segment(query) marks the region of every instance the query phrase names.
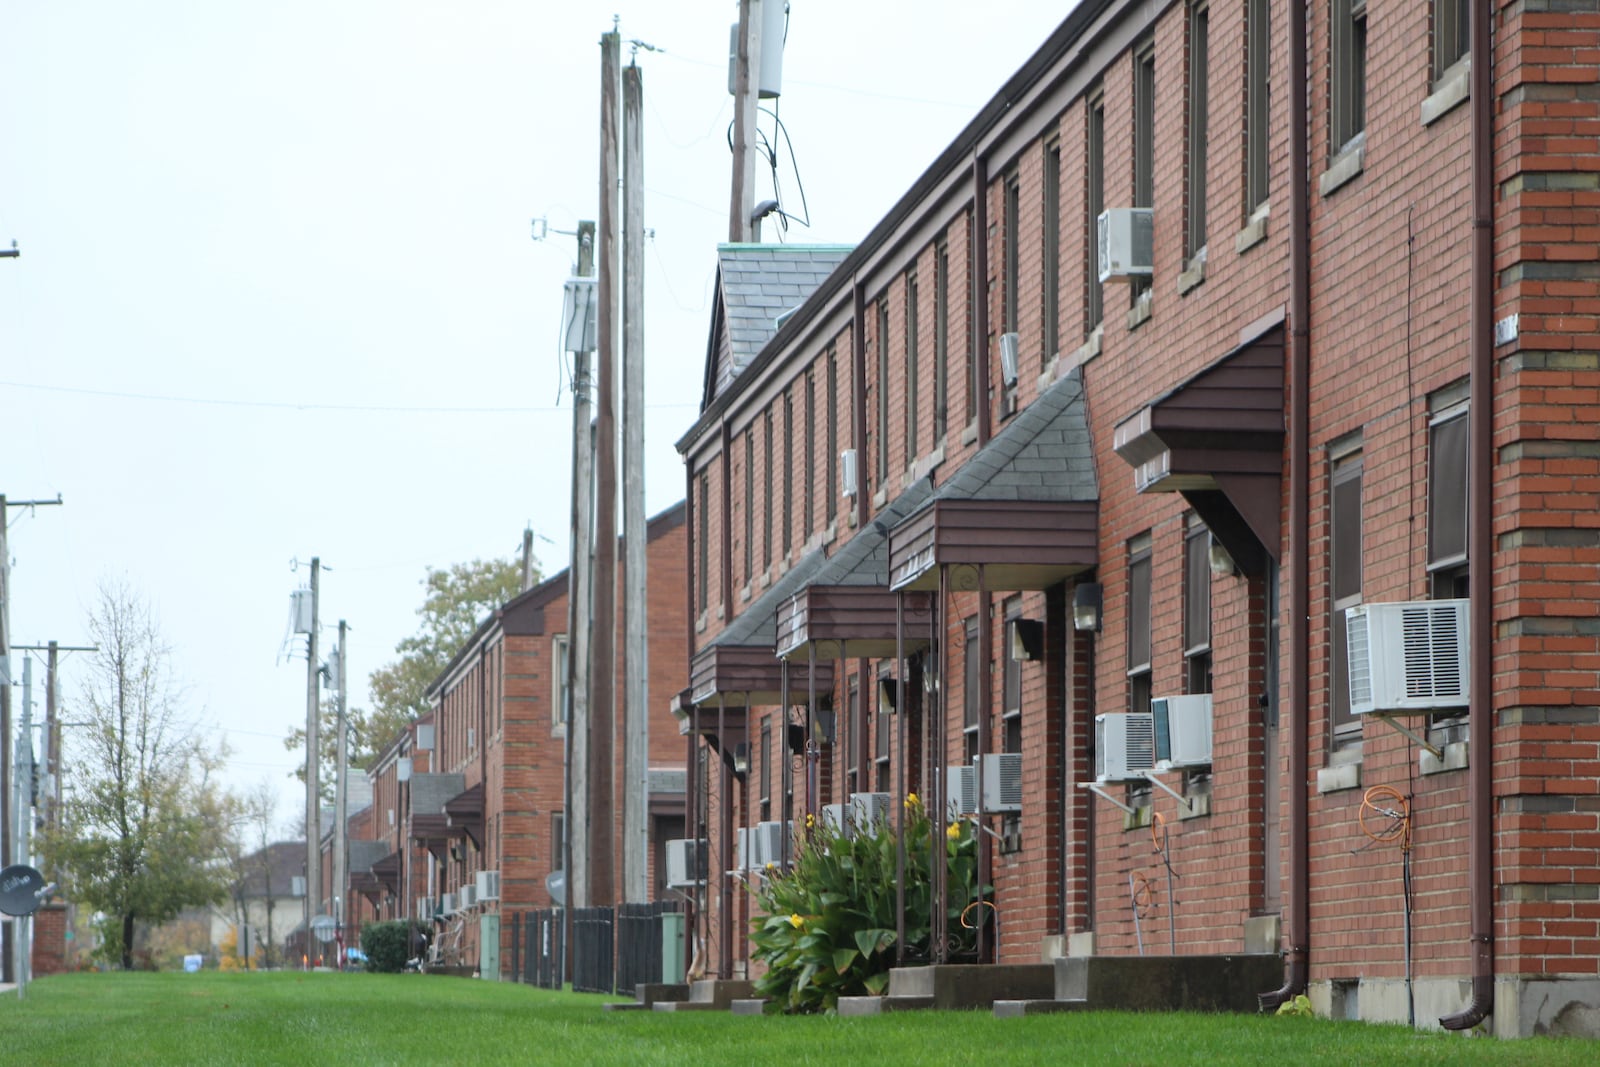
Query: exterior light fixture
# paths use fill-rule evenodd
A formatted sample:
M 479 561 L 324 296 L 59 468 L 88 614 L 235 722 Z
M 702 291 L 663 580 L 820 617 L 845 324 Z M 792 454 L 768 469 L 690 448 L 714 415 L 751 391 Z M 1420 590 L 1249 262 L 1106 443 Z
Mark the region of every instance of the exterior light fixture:
M 1074 629 L 1080 632 L 1097 632 L 1101 629 L 1102 617 L 1102 587 L 1100 583 L 1088 582 L 1079 584 L 1075 587 L 1073 599 L 1073 621 Z

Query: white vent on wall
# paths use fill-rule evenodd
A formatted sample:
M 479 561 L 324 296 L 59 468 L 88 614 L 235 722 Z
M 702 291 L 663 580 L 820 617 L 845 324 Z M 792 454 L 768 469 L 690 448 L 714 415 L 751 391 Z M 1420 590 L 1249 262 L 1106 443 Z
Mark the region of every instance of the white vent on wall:
M 1098 243 L 1098 278 L 1102 283 L 1118 277 L 1151 275 L 1153 266 L 1153 217 L 1151 208 L 1120 208 L 1103 211 L 1097 221 Z
M 686 888 L 704 884 L 705 878 L 704 862 L 705 850 L 703 841 L 694 839 L 682 839 L 666 841 L 666 884 L 671 888 Z
M 476 898 L 479 903 L 498 900 L 500 893 L 500 876 L 498 871 L 479 871 L 476 876 Z
M 1346 610 L 1350 707 L 1353 713 L 1405 711 L 1419 712 L 1466 707 L 1469 702 L 1469 631 L 1466 598 L 1428 601 L 1364 604 Z
M 891 817 L 890 804 L 890 794 L 882 792 L 860 792 L 851 795 L 849 818 L 854 831 L 871 836 L 879 833 L 889 822 Z
M 976 790 L 976 775 L 974 766 L 955 766 L 947 768 L 947 805 L 951 816 L 974 814 L 978 812 L 978 798 Z
M 431 751 L 434 747 L 434 739 L 435 731 L 434 724 L 417 724 L 416 731 L 416 749 L 423 751 Z
M 840 454 L 840 464 L 841 494 L 847 497 L 853 497 L 857 494 L 858 486 L 857 453 L 855 449 L 845 449 Z
M 1096 780 L 1101 783 L 1142 779 L 1144 771 L 1154 768 L 1154 726 L 1151 712 L 1097 714 L 1095 748 Z
M 847 814 L 847 804 L 828 804 L 822 806 L 822 822 L 837 838 L 847 839 L 852 836 L 852 829 Z
M 982 783 L 981 810 L 985 813 L 1021 812 L 1023 791 L 1021 753 L 1004 753 L 999 754 L 985 754 L 977 758 L 981 761 L 981 779 Z
M 1015 385 L 1018 379 L 1019 369 L 1019 334 L 1012 332 L 1001 334 L 999 341 L 999 349 L 1003 384 L 1008 387 Z
M 1163 770 L 1208 765 L 1212 762 L 1212 696 L 1207 693 L 1153 698 L 1151 703 L 1154 732 L 1154 755 L 1156 769 Z

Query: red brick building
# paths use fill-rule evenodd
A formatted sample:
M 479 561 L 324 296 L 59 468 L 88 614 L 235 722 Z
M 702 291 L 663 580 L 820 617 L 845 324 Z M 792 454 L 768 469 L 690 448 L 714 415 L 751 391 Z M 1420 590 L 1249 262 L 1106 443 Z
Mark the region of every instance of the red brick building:
M 697 762 L 711 872 L 698 938 L 713 974 L 745 973 L 736 830 L 847 802 L 854 793 L 917 793 L 943 806 L 973 759 L 1011 795 L 974 803 L 998 919 L 982 955 L 1000 963 L 1071 954 L 1284 952 L 1284 983 L 1267 1004 L 1306 990 L 1324 1014 L 1522 1033 L 1592 1030 L 1600 989 L 1600 575 L 1600 190 L 1593 161 L 1600 143 L 1600 4 L 1538 0 L 1329 0 L 1084 0 L 861 243 L 754 337 L 738 299 L 718 292 L 700 417 L 678 444 L 688 466 L 692 646 L 685 726 L 732 759 Z M 721 261 L 760 259 L 753 246 L 730 246 Z M 1419 660 L 1389 662 L 1408 638 Z

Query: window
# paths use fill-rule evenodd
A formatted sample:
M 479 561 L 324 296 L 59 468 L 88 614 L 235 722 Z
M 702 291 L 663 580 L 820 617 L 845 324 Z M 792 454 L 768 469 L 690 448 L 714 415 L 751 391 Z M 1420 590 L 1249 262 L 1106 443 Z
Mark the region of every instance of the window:
M 1350 707 L 1345 609 L 1361 604 L 1362 566 L 1362 457 L 1356 452 L 1334 460 L 1330 501 L 1330 563 L 1329 586 L 1331 608 L 1330 629 L 1332 643 L 1329 714 L 1333 746 L 1337 748 L 1360 739 L 1361 723 L 1351 714 Z
M 1153 207 L 1153 172 L 1155 108 L 1155 66 L 1153 45 L 1148 45 L 1136 55 L 1134 77 L 1133 207 Z M 1135 304 L 1150 291 L 1151 279 L 1149 275 L 1133 275 L 1130 280 L 1131 299 Z
M 1021 753 L 1022 663 L 1010 655 L 1009 638 L 1011 623 L 1021 617 L 1021 597 L 1011 597 L 1002 605 L 1002 617 L 1005 621 L 1004 632 L 1007 636 L 1007 646 L 1001 657 L 1003 677 L 1003 697 L 1002 720 L 1003 725 L 1002 752 Z
M 550 859 L 552 869 L 565 869 L 566 841 L 565 818 L 564 812 L 558 811 L 551 813 L 551 843 L 552 853 Z
M 1209 9 L 1207 0 L 1195 0 L 1190 4 L 1188 24 L 1189 43 L 1186 185 L 1185 252 L 1190 268 L 1205 261 L 1207 246 L 1207 205 L 1206 196 L 1208 151 Z
M 1191 516 L 1185 538 L 1184 601 L 1185 691 L 1192 694 L 1212 693 L 1211 612 L 1210 530 L 1195 516 Z
M 815 424 L 815 387 L 813 371 L 808 368 L 804 381 L 805 427 L 801 442 L 804 452 L 804 468 L 803 529 L 805 537 L 809 539 L 814 529 L 815 464 L 814 460 Z
M 1129 543 L 1128 595 L 1127 676 L 1129 680 L 1129 710 L 1134 713 L 1151 711 L 1151 539 L 1147 533 Z
M 1432 72 L 1434 81 L 1440 81 L 1455 63 L 1467 57 L 1470 44 L 1470 0 L 1432 0 L 1433 15 L 1432 34 Z
M 905 389 L 905 441 L 906 464 L 909 468 L 918 453 L 918 383 L 919 378 L 918 327 L 918 280 L 915 273 L 909 273 L 906 278 L 905 313 L 906 360 Z
M 981 687 L 979 620 L 975 617 L 966 621 L 964 632 L 963 665 L 964 671 L 963 680 L 964 712 L 963 729 L 965 740 L 965 762 L 970 763 L 974 756 L 979 755 L 979 726 L 983 705 Z
M 771 746 L 772 742 L 771 715 L 762 718 L 760 733 L 760 746 L 756 756 L 758 763 L 757 773 L 759 786 L 759 821 L 769 821 L 771 810 Z
M 1018 331 L 1018 308 L 1020 251 L 1019 247 L 1020 233 L 1020 178 L 1014 170 L 1006 176 L 1003 185 L 1003 215 L 1004 239 L 1002 332 L 1013 333 Z
M 770 568 L 773 557 L 773 511 L 772 504 L 774 493 L 774 416 L 770 407 L 764 412 L 764 470 L 763 489 L 767 504 L 763 511 L 763 570 Z
M 551 715 L 553 733 L 559 735 L 565 733 L 565 725 L 571 714 L 570 703 L 571 699 L 569 649 L 567 635 L 561 634 L 553 637 L 551 644 L 551 664 L 550 673 L 553 680 Z
M 1269 0 L 1248 0 L 1246 16 L 1245 155 L 1246 169 L 1244 215 L 1247 223 L 1269 199 L 1269 97 L 1270 49 Z
M 1042 358 L 1046 360 L 1056 357 L 1059 347 L 1060 278 L 1060 174 L 1061 152 L 1059 142 L 1053 142 L 1045 148 L 1042 205 L 1042 255 L 1043 259 L 1042 336 Z
M 860 791 L 862 777 L 861 768 L 865 758 L 867 722 L 861 698 L 859 676 L 851 676 L 848 693 L 849 729 L 847 779 L 847 794 Z
M 785 391 L 783 398 L 783 430 L 782 511 L 782 534 L 780 558 L 787 559 L 793 540 L 793 515 L 792 500 L 794 493 L 793 451 L 795 436 L 794 409 L 792 391 Z
M 877 378 L 876 382 L 877 402 L 876 406 L 877 420 L 876 458 L 877 488 L 881 489 L 887 485 L 889 468 L 888 429 L 889 421 L 889 306 L 886 294 L 877 302 Z
M 745 435 L 744 494 L 743 492 L 744 534 L 743 559 L 746 585 L 754 580 L 753 558 L 755 501 L 754 492 L 755 444 L 755 431 L 753 423 Z
M 936 280 L 934 338 L 934 391 L 933 436 L 936 448 L 942 443 L 947 433 L 948 399 L 949 290 L 949 255 L 947 246 L 942 240 L 936 248 Z
M 966 313 L 966 368 L 967 386 L 965 400 L 965 418 L 970 423 L 976 420 L 980 391 L 985 386 L 979 382 L 977 357 L 976 310 L 979 301 L 985 298 L 987 287 L 978 275 L 978 266 L 976 262 L 976 248 L 978 237 L 976 229 L 976 213 L 969 209 L 966 222 L 967 230 L 966 266 L 969 286 Z
M 698 544 L 696 585 L 700 609 L 703 614 L 709 607 L 708 573 L 709 569 L 709 479 L 707 474 L 702 473 L 699 482 Z
M 1085 186 L 1086 215 L 1084 237 L 1085 278 L 1084 321 L 1085 338 L 1101 325 L 1103 286 L 1098 277 L 1098 218 L 1104 209 L 1104 149 L 1105 117 L 1103 96 L 1098 92 L 1089 99 L 1087 114 Z
M 875 755 L 876 791 L 893 793 L 890 777 L 891 740 L 893 729 L 893 721 L 889 706 L 880 700 L 875 719 Z M 894 685 L 894 680 L 886 663 L 879 671 L 878 679 L 880 687 L 885 684 Z
M 1351 146 L 1365 130 L 1365 86 L 1366 76 L 1367 0 L 1331 0 L 1332 44 L 1330 91 L 1330 155 L 1335 156 Z
M 1432 597 L 1437 598 L 1463 598 L 1467 596 L 1468 556 L 1467 552 L 1468 492 L 1467 484 L 1468 426 L 1467 409 L 1463 403 L 1445 408 L 1433 416 L 1429 428 L 1428 457 L 1428 564 Z
M 837 466 L 838 461 L 837 408 L 840 401 L 838 386 L 837 359 L 834 350 L 830 347 L 827 354 L 827 369 L 826 394 L 828 401 L 825 406 L 826 434 L 827 440 L 825 506 L 827 524 L 831 526 L 836 516 L 836 508 L 839 489 Z

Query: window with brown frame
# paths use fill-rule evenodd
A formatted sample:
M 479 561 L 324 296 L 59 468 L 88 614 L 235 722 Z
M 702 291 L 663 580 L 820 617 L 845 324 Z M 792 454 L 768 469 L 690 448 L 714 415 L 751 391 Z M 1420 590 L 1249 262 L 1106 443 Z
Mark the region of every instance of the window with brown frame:
M 1133 96 L 1133 207 L 1153 207 L 1155 124 L 1155 57 L 1153 43 L 1143 47 L 1135 56 Z M 1136 304 L 1151 288 L 1151 275 L 1133 275 L 1130 279 L 1131 301 Z
M 1329 592 L 1331 609 L 1329 624 L 1331 637 L 1329 717 L 1332 743 L 1335 749 L 1360 740 L 1362 723 L 1351 713 L 1350 704 L 1345 610 L 1361 603 L 1362 573 L 1362 496 L 1363 462 L 1359 451 L 1336 458 L 1332 471 L 1330 500 Z
M 936 279 L 934 334 L 934 383 L 933 436 L 936 449 L 945 440 L 948 427 L 948 361 L 949 339 L 949 254 L 947 244 L 941 240 L 936 249 Z
M 1467 56 L 1470 48 L 1470 0 L 1432 0 L 1432 65 L 1434 82 L 1441 80 L 1453 66 Z
M 1130 543 L 1127 583 L 1128 595 L 1127 675 L 1129 682 L 1129 712 L 1147 712 L 1151 710 L 1152 683 L 1151 678 L 1151 538 L 1144 535 Z
M 1098 278 L 1098 219 L 1104 208 L 1104 183 L 1105 117 L 1103 93 L 1097 90 L 1088 100 L 1086 125 L 1085 194 L 1086 213 L 1083 242 L 1085 287 L 1084 308 L 1084 334 L 1086 338 L 1101 325 L 1103 314 L 1103 285 Z
M 1244 219 L 1247 223 L 1269 199 L 1270 75 L 1270 0 L 1248 0 L 1246 18 L 1245 111 L 1245 157 L 1246 167 Z
M 876 316 L 877 375 L 875 385 L 876 395 L 877 435 L 874 443 L 876 455 L 876 491 L 887 486 L 889 468 L 889 422 L 890 416 L 889 393 L 889 304 L 886 294 L 877 301 Z
M 920 374 L 918 344 L 919 335 L 918 280 L 916 272 L 908 272 L 905 281 L 905 393 L 904 416 L 906 467 L 910 467 L 919 453 L 918 428 L 918 387 Z
M 1191 0 L 1188 12 L 1188 92 L 1186 162 L 1185 258 L 1189 269 L 1204 262 L 1207 249 L 1207 187 L 1209 98 L 1209 0 Z
M 1367 37 L 1367 0 L 1331 0 L 1329 135 L 1329 156 L 1337 156 L 1348 148 L 1365 132 Z
M 1210 550 L 1212 539 L 1209 529 L 1195 516 L 1191 515 L 1185 537 L 1184 600 L 1184 629 L 1186 692 L 1193 694 L 1211 693 L 1213 689 L 1212 671 L 1211 592 Z
M 1042 303 L 1042 359 L 1048 361 L 1059 353 L 1060 282 L 1060 177 L 1061 151 L 1059 142 L 1053 141 L 1046 146 L 1043 161 L 1041 237 L 1043 268 Z
M 838 387 L 837 357 L 831 345 L 826 355 L 826 390 L 827 402 L 824 406 L 826 426 L 825 489 L 825 520 L 830 526 L 836 517 L 838 496 L 840 490 L 837 467 L 839 453 L 836 409 L 846 399 L 840 397 Z

